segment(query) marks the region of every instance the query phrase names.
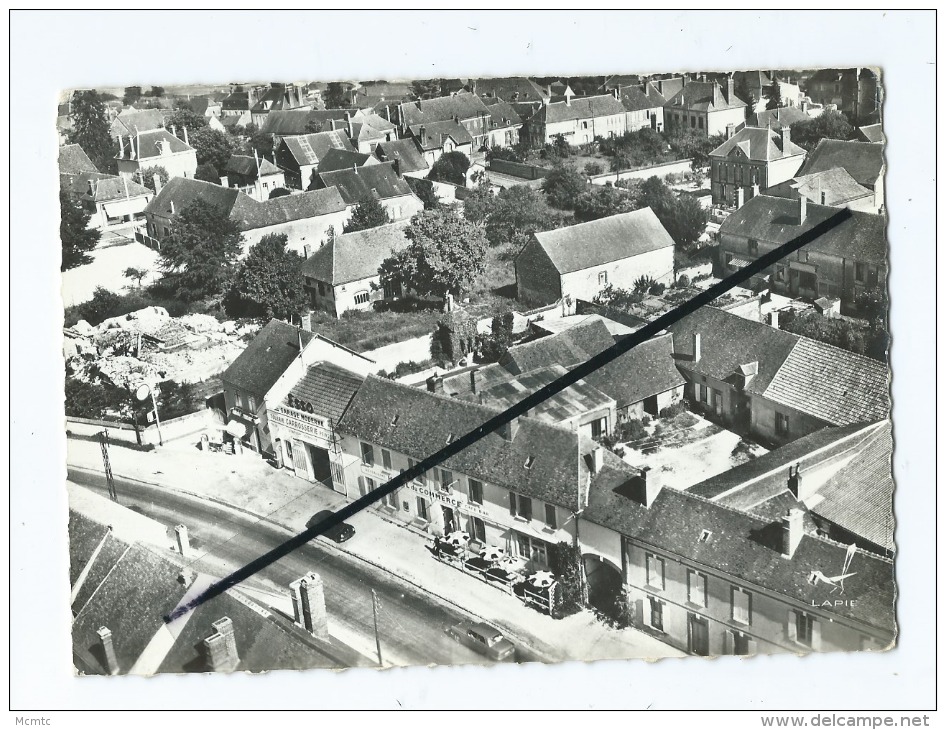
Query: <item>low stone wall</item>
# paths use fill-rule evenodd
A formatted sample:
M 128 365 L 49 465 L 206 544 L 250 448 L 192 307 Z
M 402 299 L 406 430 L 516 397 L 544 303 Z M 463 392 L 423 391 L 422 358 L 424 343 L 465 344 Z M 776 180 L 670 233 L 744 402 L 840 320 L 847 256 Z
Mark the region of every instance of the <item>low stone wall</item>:
M 68 435 L 81 438 L 96 438 L 101 431 L 108 430 L 109 441 L 137 446 L 153 446 L 160 443 L 156 424 L 139 427 L 137 434 L 135 429 L 132 425 L 110 421 L 103 421 L 70 417 L 66 418 L 66 431 Z M 194 413 L 161 422 L 161 437 L 166 442 L 183 438 L 201 433 L 210 428 L 223 428 L 212 409 L 205 409 Z
M 647 179 L 653 176 L 662 178 L 670 174 L 679 174 L 691 172 L 692 159 L 688 159 L 668 162 L 637 169 L 614 172 L 591 176 L 589 179 L 592 184 L 598 185 L 613 184 L 620 180 L 633 179 Z
M 550 171 L 550 169 L 506 160 L 492 160 L 489 164 L 489 169 L 498 173 L 521 178 L 528 180 L 535 180 L 547 176 Z

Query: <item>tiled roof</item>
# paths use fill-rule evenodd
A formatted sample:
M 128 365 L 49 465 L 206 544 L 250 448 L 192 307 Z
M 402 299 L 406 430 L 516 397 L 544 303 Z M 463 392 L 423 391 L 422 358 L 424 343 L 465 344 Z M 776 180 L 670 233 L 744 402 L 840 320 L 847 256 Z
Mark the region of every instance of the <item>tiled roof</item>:
M 407 103 L 399 105 L 399 119 L 402 126 L 411 126 L 453 120 L 457 118 L 461 121 L 476 117 L 489 115 L 488 109 L 479 96 L 468 93 L 460 93 L 454 95 Z
M 773 161 L 788 157 L 807 154 L 805 150 L 789 140 L 783 150 L 783 140 L 779 133 L 767 128 L 751 127 L 744 127 L 711 152 L 710 156 L 716 158 L 723 158 L 733 155 L 741 155 L 750 160 L 759 161 Z
M 823 172 L 796 177 L 764 190 L 763 195 L 797 199 L 800 195 L 812 202 L 822 204 L 822 196 L 824 196 L 824 206 L 841 207 L 849 202 L 872 196 L 873 192 L 857 183 L 844 168 L 834 168 Z
M 58 162 L 60 174 L 65 174 L 98 173 L 98 170 L 80 145 L 76 144 L 68 144 L 59 148 L 59 153 Z
M 242 391 L 260 396 L 265 395 L 290 364 L 300 353 L 300 341 L 303 347 L 316 335 L 274 319 L 264 326 L 243 351 L 221 376 L 222 380 Z
M 378 268 L 383 261 L 391 256 L 392 251 L 404 248 L 409 243 L 403 233 L 410 222 L 406 220 L 356 232 L 339 235 L 314 252 L 302 266 L 302 274 L 334 286 L 378 276 Z
M 333 148 L 327 151 L 318 163 L 317 170 L 319 173 L 330 172 L 343 169 L 350 169 L 363 166 L 368 160 L 372 159 L 372 155 L 358 152 Z
M 643 342 L 611 362 L 599 368 L 589 375 L 586 380 L 607 395 L 615 399 L 618 409 L 638 403 L 649 397 L 660 394 L 684 385 L 685 381 L 676 366 L 673 356 L 673 341 L 671 335 L 659 335 Z
M 130 109 L 122 112 L 115 119 L 112 126 L 113 131 L 118 131 L 123 134 L 133 134 L 164 128 L 164 114 L 162 110 L 158 109 L 140 110 Z
M 776 131 L 780 130 L 784 126 L 790 126 L 797 123 L 809 121 L 813 118 L 797 107 L 781 107 L 777 109 L 761 111 L 750 115 L 749 120 L 749 125 L 754 127 L 771 128 Z
M 135 135 L 135 159 L 147 159 L 162 156 L 159 147 L 159 143 L 166 145 L 167 153 L 173 154 L 191 151 L 194 149 L 165 129 L 157 129 Z
M 340 131 L 347 127 L 346 113 L 350 114 L 352 110 L 338 109 L 330 110 L 283 110 L 273 111 L 267 114 L 260 131 L 265 134 L 272 134 L 280 137 L 299 136 L 306 134 L 306 127 L 310 122 L 322 124 L 321 132 L 332 131 L 331 121 L 335 121 L 336 130 Z
M 378 145 L 376 152 L 382 161 L 390 161 L 397 160 L 399 164 L 399 171 L 401 175 L 412 172 L 417 172 L 429 169 L 429 165 L 417 145 L 414 137 L 387 142 L 383 142 Z
M 279 169 L 271 162 L 264 157 L 260 159 L 258 163 L 255 157 L 248 155 L 231 155 L 224 168 L 224 173 L 236 173 L 248 177 L 256 178 L 260 175 L 270 175 L 280 173 Z
M 543 107 L 538 113 L 538 120 L 549 124 L 567 121 L 593 118 L 623 114 L 625 109 L 622 103 L 609 94 L 596 96 L 582 97 L 572 97 L 570 102 L 553 102 Z
M 664 487 L 648 509 L 612 490 L 600 489 L 593 485 L 583 519 L 614 529 L 638 542 L 669 552 L 681 560 L 732 576 L 734 581 L 758 586 L 779 594 L 802 608 L 831 600 L 832 606 L 818 609 L 893 633 L 895 629 L 894 596 L 895 586 L 892 562 L 858 549 L 850 566 L 853 575 L 845 580 L 845 598 L 850 599 L 839 605 L 834 602 L 836 589 L 822 582 L 810 583 L 811 571 L 820 571 L 827 575 L 836 575 L 844 564 L 847 546 L 807 534 L 803 537 L 791 559 L 781 558 L 780 527 L 778 523 L 715 503 L 690 493 Z M 711 532 L 709 539 L 700 541 L 703 530 Z
M 866 142 L 836 140 L 823 138 L 809 154 L 798 174 L 803 175 L 819 172 L 842 166 L 860 184 L 873 189 L 883 171 L 884 165 L 884 146 Z
M 475 92 L 488 103 L 485 97 L 492 97 L 509 102 L 522 102 L 541 101 L 549 98 L 549 93 L 533 81 L 525 77 L 506 77 L 502 78 L 491 78 L 477 79 L 470 84 L 475 83 Z
M 625 110 L 629 112 L 647 110 L 661 107 L 665 104 L 665 100 L 652 86 L 648 86 L 650 96 L 642 90 L 639 85 L 619 87 L 619 92 L 620 100 Z
M 673 246 L 673 240 L 649 207 L 638 210 L 550 231 L 535 233 L 534 238 L 543 249 L 561 275 Z
M 298 90 L 294 88 L 290 89 L 284 84 L 272 84 L 270 88 L 263 94 L 259 98 L 256 104 L 252 107 L 251 111 L 255 113 L 267 111 L 288 110 L 300 107 L 304 105 L 304 101 L 300 101 L 296 95 Z
M 895 550 L 893 499 L 894 483 L 891 471 L 891 462 L 893 446 L 891 423 L 885 422 L 865 443 L 858 458 L 836 473 L 817 493 L 821 500 L 810 509 L 813 513 L 830 521 L 842 528 L 887 550 Z
M 405 180 L 399 177 L 393 169 L 393 163 L 383 163 L 375 165 L 367 165 L 354 170 L 348 169 L 325 173 L 315 174 L 316 187 L 337 187 L 342 198 L 347 205 L 355 205 L 370 195 L 383 199 L 413 194 L 411 189 Z
M 313 404 L 318 414 L 328 417 L 334 423 L 340 419 L 365 378 L 330 363 L 320 363 L 307 369 L 305 375 L 291 388 L 290 393 L 294 397 Z M 284 404 L 289 406 L 288 397 Z
M 491 117 L 490 124 L 490 129 L 499 129 L 507 127 L 521 125 L 522 119 L 512 104 L 498 98 L 484 100 L 490 112 Z
M 733 213 L 722 223 L 720 230 L 720 236 L 736 235 L 776 244 L 782 244 L 807 231 L 839 212 L 836 208 L 810 203 L 806 206 L 806 221 L 798 225 L 799 205 L 798 200 L 764 195 L 754 197 Z M 850 217 L 805 246 L 807 250 L 868 262 L 885 264 L 887 260 L 886 220 L 885 216 L 859 211 L 850 211 Z
M 814 340 L 801 337 L 762 395 L 768 399 L 803 412 L 834 425 L 848 425 L 859 422 L 880 420 L 888 417 L 890 405 L 888 380 L 889 372 L 884 363 Z
M 600 319 L 578 324 L 559 334 L 540 338 L 530 342 L 510 347 L 500 359 L 500 365 L 515 374 L 531 371 L 553 363 L 561 365 L 569 369 L 587 360 L 592 356 L 606 349 L 614 344 L 614 339 Z
M 60 188 L 88 200 L 95 202 L 103 202 L 152 194 L 151 190 L 127 178 L 95 172 L 89 172 L 82 174 L 60 174 Z M 90 180 L 94 183 L 94 194 L 90 194 L 89 187 Z
M 382 134 L 396 130 L 396 126 L 392 122 L 380 115 L 372 111 L 359 110 L 352 115 L 352 122 L 364 125 L 378 133 Z
M 595 444 L 567 428 L 560 427 L 532 418 L 519 418 L 517 432 L 510 442 L 497 432 L 491 433 L 442 463 L 445 468 L 572 510 L 578 507 L 578 487 L 585 484 L 590 473 L 587 458 Z M 501 411 L 369 375 L 356 394 L 337 427 L 340 432 L 405 454 L 418 460 L 428 457 L 445 446 L 449 434 L 459 437 L 473 430 Z M 624 483 L 638 473 L 605 450 L 606 468 L 591 483 Z
M 281 142 L 290 152 L 299 165 L 316 165 L 330 149 L 341 149 L 349 151 L 355 151 L 346 134 L 340 131 L 329 131 L 290 137 L 284 137 Z
M 465 127 L 449 119 L 448 121 L 428 123 L 417 125 L 413 125 L 409 128 L 411 134 L 420 146 L 426 150 L 438 149 L 442 147 L 445 138 L 449 136 L 459 145 L 473 143 L 473 138 Z M 427 141 L 426 145 L 421 143 L 421 127 L 425 128 Z
M 726 93 L 717 82 L 704 82 L 690 81 L 678 92 L 669 99 L 666 106 L 698 111 L 715 111 L 746 107 L 746 103 L 734 94 L 731 100 L 726 100 Z
M 878 123 L 870 125 L 863 126 L 858 129 L 858 133 L 864 137 L 869 143 L 882 143 L 886 140 L 883 133 L 882 125 Z
M 162 188 L 160 192 L 153 198 L 145 209 L 145 214 L 155 214 L 167 217 L 171 215 L 171 202 L 174 201 L 175 215 L 199 198 L 222 210 L 229 215 L 237 205 L 242 203 L 241 207 L 248 205 L 253 200 L 235 188 L 226 188 L 216 184 L 191 178 L 173 177 Z
M 323 189 L 301 192 L 260 201 L 248 199 L 245 206 L 231 216 L 240 224 L 241 230 L 251 230 L 293 221 L 316 217 L 344 211 L 347 206 L 336 188 L 331 187 Z
M 749 87 L 753 89 L 758 89 L 772 85 L 773 80 L 767 72 L 759 70 L 757 71 L 737 71 L 733 73 L 733 78 L 737 87 L 743 79 Z

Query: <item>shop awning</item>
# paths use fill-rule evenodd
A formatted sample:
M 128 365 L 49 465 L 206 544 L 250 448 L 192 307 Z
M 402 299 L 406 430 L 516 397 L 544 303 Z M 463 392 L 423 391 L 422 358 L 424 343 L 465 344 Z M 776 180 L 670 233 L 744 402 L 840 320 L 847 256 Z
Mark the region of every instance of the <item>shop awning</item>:
M 249 432 L 249 425 L 240 421 L 230 419 L 226 426 L 226 431 L 233 437 L 241 439 L 246 437 Z

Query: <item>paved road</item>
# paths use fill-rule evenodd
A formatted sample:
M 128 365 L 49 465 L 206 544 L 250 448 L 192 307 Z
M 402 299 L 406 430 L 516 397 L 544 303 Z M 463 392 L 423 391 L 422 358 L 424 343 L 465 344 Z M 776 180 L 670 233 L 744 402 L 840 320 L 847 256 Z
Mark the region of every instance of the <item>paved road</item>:
M 337 625 L 339 639 L 367 655 L 374 657 L 374 630 L 370 590 L 374 588 L 381 602 L 380 623 L 385 664 L 404 665 L 484 663 L 483 657 L 448 638 L 442 627 L 466 620 L 464 616 L 434 601 L 430 596 L 359 560 L 318 543 L 325 538 L 317 538 L 314 542 L 277 561 L 246 582 L 245 587 L 275 593 L 287 593 L 288 584 L 312 569 L 321 575 L 325 584 L 330 626 Z M 238 568 L 283 542 L 287 533 L 249 516 L 185 495 L 116 476 L 115 481 L 120 503 L 169 526 L 188 525 L 191 545 L 199 553 L 208 552 L 194 567 L 219 576 Z M 105 495 L 104 476 L 70 468 L 69 480 Z M 524 650 L 516 657 L 521 661 L 535 661 L 539 658 Z

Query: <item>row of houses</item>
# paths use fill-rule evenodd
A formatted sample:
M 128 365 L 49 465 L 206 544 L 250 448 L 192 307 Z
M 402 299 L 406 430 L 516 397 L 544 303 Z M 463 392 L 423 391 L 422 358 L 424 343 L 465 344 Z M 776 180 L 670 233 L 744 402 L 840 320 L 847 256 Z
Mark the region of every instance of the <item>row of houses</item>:
M 591 603 L 605 609 L 623 590 L 631 602 L 634 625 L 694 654 L 884 648 L 894 637 L 891 529 L 870 518 L 890 505 L 886 372 L 880 364 L 723 311 L 707 307 L 525 416 L 521 416 L 388 496 L 372 509 L 416 532 L 419 539 L 462 528 L 480 545 L 499 546 L 531 569 L 547 569 L 551 547 L 561 541 L 580 546 Z M 428 381 L 427 389 L 411 387 L 372 375 L 373 362 L 316 334 L 272 321 L 223 375 L 229 431 L 297 475 L 354 499 L 372 490 L 616 340 L 600 318 L 511 349 L 499 363 Z M 653 412 L 685 395 L 718 419 L 741 418 L 776 447 L 766 456 L 685 491 L 661 487 L 659 473 L 630 465 L 595 441 L 619 419 Z M 845 479 L 862 459 L 869 459 L 876 478 Z M 835 578 L 843 566 L 852 573 L 844 579 L 844 601 L 835 601 Z M 856 504 L 871 504 L 871 511 L 850 509 Z

